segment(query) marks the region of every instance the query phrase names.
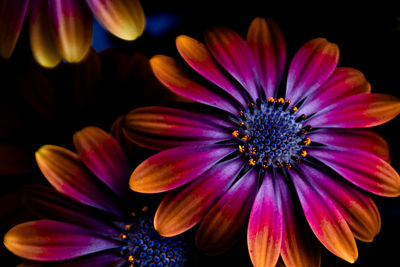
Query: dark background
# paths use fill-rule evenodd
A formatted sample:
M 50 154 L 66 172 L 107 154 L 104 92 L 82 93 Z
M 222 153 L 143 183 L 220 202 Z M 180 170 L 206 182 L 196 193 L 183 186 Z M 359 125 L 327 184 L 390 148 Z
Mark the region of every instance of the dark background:
M 373 92 L 385 93 L 400 96 L 400 11 L 394 6 L 387 6 L 382 3 L 375 3 L 368 6 L 337 2 L 315 3 L 293 5 L 289 3 L 270 3 L 263 1 L 241 1 L 237 3 L 226 1 L 167 1 L 163 3 L 142 0 L 142 4 L 147 18 L 147 27 L 144 35 L 134 42 L 124 42 L 106 34 L 95 27 L 94 45 L 97 50 L 111 46 L 124 55 L 139 52 L 148 57 L 158 54 L 164 54 L 178 58 L 178 54 L 175 48 L 175 37 L 180 34 L 185 34 L 201 40 L 204 31 L 215 26 L 227 26 L 232 28 L 244 37 L 253 18 L 258 16 L 274 18 L 282 28 L 287 44 L 287 59 L 290 60 L 298 48 L 308 40 L 318 37 L 323 37 L 338 44 L 340 51 L 339 66 L 353 67 L 363 72 L 371 84 Z M 96 99 L 82 109 L 86 112 L 81 113 L 82 105 L 76 104 L 76 97 L 62 97 L 69 96 L 69 86 L 65 86 L 72 76 L 71 69 L 80 67 L 62 65 L 53 70 L 44 70 L 32 62 L 25 24 L 11 60 L 0 60 L 0 130 L 0 143 L 22 146 L 24 151 L 21 161 L 26 166 L 33 162 L 33 152 L 44 144 L 51 143 L 72 148 L 71 140 L 73 132 L 87 125 L 96 125 L 108 130 L 114 119 L 135 107 L 161 102 L 157 94 L 142 101 L 140 88 L 143 83 L 127 83 L 122 86 L 112 82 L 97 86 Z M 380 233 L 372 243 L 357 242 L 359 250 L 359 258 L 353 266 L 399 266 L 400 244 L 400 199 L 374 196 L 382 217 L 382 228 Z M 19 192 L 23 185 L 34 183 L 46 183 L 33 163 L 31 169 L 20 173 L 0 176 L 1 208 L 1 235 L 15 223 L 26 218 L 23 209 L 18 202 Z M 22 91 L 15 81 L 27 79 L 36 72 L 48 78 L 55 86 L 61 102 L 54 103 L 52 97 L 46 98 L 45 103 L 58 111 L 62 116 L 51 118 L 43 118 L 43 112 L 32 103 L 33 96 L 26 89 L 30 87 L 26 84 Z M 198 266 L 251 266 L 247 251 L 245 239 L 245 230 L 240 241 L 229 251 L 217 257 L 206 257 L 200 254 L 195 256 Z M 400 150 L 399 131 L 400 119 L 397 118 L 386 124 L 375 128 L 388 142 L 391 148 L 392 166 L 400 172 Z M 322 266 L 351 266 L 349 264 L 323 249 L 322 258 Z M 18 260 L 2 248 L 0 266 L 15 266 Z M 107 65 L 110 61 L 104 60 L 103 69 L 107 71 Z

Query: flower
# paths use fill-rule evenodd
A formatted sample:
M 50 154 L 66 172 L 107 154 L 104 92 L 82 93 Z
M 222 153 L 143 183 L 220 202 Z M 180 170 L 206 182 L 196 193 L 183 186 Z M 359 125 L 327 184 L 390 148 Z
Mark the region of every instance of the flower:
M 10 251 L 19 256 L 34 261 L 59 262 L 68 266 L 105 266 L 111 264 L 129 264 L 129 266 L 183 266 L 186 260 L 187 249 L 183 237 L 167 238 L 159 236 L 152 226 L 152 219 L 146 206 L 141 209 L 136 206 L 132 209 L 133 197 L 127 186 L 130 171 L 127 160 L 120 146 L 111 135 L 96 127 L 86 127 L 74 135 L 74 144 L 79 154 L 77 154 L 64 148 L 52 145 L 46 145 L 37 150 L 36 157 L 39 168 L 54 188 L 62 194 L 45 187 L 32 187 L 25 200 L 34 213 L 44 219 L 26 222 L 18 225 L 9 230 L 4 238 L 4 244 Z
M 337 67 L 339 55 L 338 46 L 322 38 L 313 39 L 301 47 L 289 65 L 285 88 L 279 89 L 284 71 L 286 48 L 282 32 L 274 21 L 256 18 L 250 26 L 246 41 L 233 31 L 226 28 L 217 28 L 205 33 L 206 46 L 187 36 L 179 36 L 176 40 L 178 51 L 189 66 L 206 79 L 196 82 L 184 68 L 172 58 L 160 55 L 153 57 L 151 63 L 154 73 L 163 84 L 174 92 L 203 105 L 201 111 L 194 108 L 148 107 L 135 109 L 125 116 L 126 135 L 137 144 L 154 150 L 163 150 L 141 163 L 131 175 L 130 186 L 132 190 L 145 193 L 155 193 L 173 190 L 167 194 L 157 209 L 154 221 L 155 228 L 162 236 L 175 236 L 200 223 L 196 236 L 196 245 L 208 254 L 220 253 L 226 250 L 240 227 L 248 221 L 247 240 L 250 257 L 254 266 L 275 266 L 280 257 L 287 266 L 320 266 L 320 243 L 332 253 L 349 262 L 354 262 L 358 256 L 355 239 L 370 242 L 380 230 L 380 215 L 372 199 L 365 191 L 384 196 L 400 196 L 400 176 L 390 165 L 388 146 L 383 138 L 366 128 L 386 123 L 400 113 L 400 102 L 398 98 L 384 94 L 370 93 L 370 85 L 360 71 L 346 67 Z
M 39 64 L 45 67 L 51 68 L 55 66 L 63 59 L 69 62 L 78 62 L 82 60 L 89 51 L 92 38 L 92 12 L 98 21 L 110 32 L 114 35 L 124 40 L 133 40 L 140 36 L 144 30 L 145 20 L 143 11 L 139 0 L 118 0 L 114 1 L 108 0 L 53 0 L 49 1 L 37 0 L 0 0 L 0 14 L 2 18 L 0 22 L 0 56 L 4 58 L 9 58 L 13 51 L 24 21 L 27 14 L 29 14 L 29 23 L 30 41 L 32 50 L 34 57 Z

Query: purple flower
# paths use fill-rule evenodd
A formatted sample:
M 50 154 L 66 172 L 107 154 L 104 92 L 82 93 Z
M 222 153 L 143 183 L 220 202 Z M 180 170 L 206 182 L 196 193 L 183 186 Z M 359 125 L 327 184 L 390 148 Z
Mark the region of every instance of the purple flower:
M 280 257 L 287 266 L 320 266 L 320 243 L 337 256 L 349 262 L 354 262 L 358 256 L 355 238 L 371 242 L 380 229 L 380 216 L 375 204 L 365 191 L 384 196 L 398 196 L 400 192 L 400 176 L 390 165 L 388 145 L 380 136 L 366 129 L 389 121 L 400 113 L 400 101 L 395 97 L 383 94 L 370 93 L 370 85 L 360 71 L 345 67 L 337 67 L 339 55 L 338 46 L 322 38 L 309 41 L 297 52 L 289 65 L 285 88 L 280 89 L 286 57 L 286 50 L 283 36 L 275 21 L 256 18 L 250 26 L 246 41 L 229 28 L 217 28 L 205 33 L 206 45 L 186 36 L 179 36 L 176 41 L 179 52 L 188 65 L 205 78 L 198 84 L 174 58 L 159 55 L 151 59 L 152 69 L 160 81 L 173 92 L 204 105 L 202 110 L 159 107 L 146 107 L 133 110 L 125 118 L 125 133 L 130 140 L 145 147 L 163 151 L 147 159 L 134 170 L 129 184 L 132 190 L 147 193 L 169 192 L 159 206 L 154 219 L 155 228 L 162 236 L 175 236 L 200 223 L 196 238 L 197 246 L 208 254 L 220 253 L 228 248 L 239 228 L 248 222 L 247 239 L 250 257 L 255 266 L 275 266 Z
M 186 260 L 187 249 L 182 237 L 170 238 L 160 237 L 153 227 L 152 220 L 147 207 L 140 208 L 137 204 L 132 206 L 132 194 L 127 187 L 130 172 L 127 160 L 120 146 L 111 135 L 96 127 L 86 127 L 74 135 L 74 142 L 78 154 L 61 147 L 50 145 L 43 146 L 36 153 L 37 162 L 42 172 L 55 189 L 63 194 L 45 187 L 32 187 L 26 198 L 27 205 L 36 214 L 44 219 L 22 223 L 12 228 L 4 237 L 4 244 L 13 253 L 28 260 L 44 262 L 57 262 L 63 266 L 104 266 L 129 264 L 129 266 L 183 266 Z M 27 261 L 21 266 L 32 266 Z

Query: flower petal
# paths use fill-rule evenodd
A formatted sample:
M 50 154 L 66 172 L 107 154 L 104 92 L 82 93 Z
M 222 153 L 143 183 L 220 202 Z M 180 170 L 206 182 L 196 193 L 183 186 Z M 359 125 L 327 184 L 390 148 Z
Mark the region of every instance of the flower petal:
M 326 145 L 330 147 L 331 146 L 338 148 L 349 148 L 358 149 L 367 152 L 371 153 L 381 158 L 387 162 L 390 163 L 389 147 L 387 143 L 384 138 L 377 134 L 369 130 L 365 129 L 337 129 L 334 128 L 330 129 L 321 129 L 317 131 L 312 132 L 307 135 L 312 141 Z
M 9 58 L 13 51 L 15 46 L 25 19 L 26 13 L 28 8 L 29 2 L 28 0 L 2 0 L 0 4 L 0 18 L 1 16 L 0 25 L 0 56 L 3 58 Z
M 209 255 L 215 255 L 221 253 L 229 248 L 240 227 L 242 227 L 247 220 L 256 194 L 257 186 L 258 171 L 255 169 L 249 171 L 234 184 L 205 215 L 196 234 L 196 246 Z
M 144 107 L 133 110 L 125 116 L 125 126 L 127 134 L 132 137 L 132 141 L 139 145 L 152 149 L 160 150 L 175 146 L 182 145 L 191 142 L 196 142 L 213 143 L 231 138 L 230 128 L 234 125 L 214 116 L 210 116 L 205 113 L 196 112 L 179 109 L 164 107 Z
M 378 210 L 372 199 L 352 186 L 323 172 L 304 164 L 301 169 L 307 174 L 307 179 L 316 185 L 323 194 L 323 198 L 331 201 L 343 216 L 354 234 L 355 237 L 363 241 L 371 242 L 373 239 L 380 230 L 381 222 Z
M 30 42 L 32 50 L 33 55 L 36 61 L 42 66 L 48 68 L 52 68 L 61 63 L 62 57 L 58 50 L 55 35 L 50 25 L 50 19 L 48 13 L 48 1 L 38 0 L 31 0 L 30 19 L 30 25 L 29 29 L 30 35 Z
M 277 179 L 279 186 L 283 205 L 282 205 L 284 224 L 282 240 L 281 256 L 286 265 L 286 266 L 307 267 L 319 267 L 321 262 L 321 258 L 320 245 L 314 237 L 312 232 L 309 228 L 305 221 L 298 211 L 301 210 L 297 202 L 295 205 L 294 201 L 298 202 L 298 200 L 293 198 L 288 186 L 284 181 L 284 178 L 277 173 Z
M 298 112 L 305 114 L 312 114 L 321 110 L 333 103 L 351 96 L 370 92 L 371 86 L 368 82 L 365 77 L 361 72 L 357 70 L 352 68 L 341 67 L 336 69 L 330 78 L 319 88 L 314 93 L 307 97 L 305 101 L 301 106 Z
M 168 88 L 175 93 L 182 96 L 197 102 L 215 107 L 229 112 L 233 114 L 237 114 L 238 109 L 232 105 L 229 101 L 197 83 L 193 81 L 180 64 L 174 59 L 170 57 L 161 55 L 158 55 L 151 58 L 150 61 L 152 69 L 157 78 Z
M 95 15 L 99 22 L 111 33 L 121 39 L 130 41 L 136 39 L 143 33 L 145 26 L 145 16 L 139 0 L 86 0 L 87 3 L 91 10 Z
M 191 181 L 201 175 L 216 164 L 220 160 L 237 149 L 230 146 L 206 145 L 200 145 L 198 146 L 180 146 L 163 151 L 149 158 L 140 164 L 132 173 L 129 184 L 131 189 L 138 192 L 147 193 L 154 193 L 167 191 L 178 187 Z
M 38 221 L 33 221 L 20 224 L 14 227 L 7 232 L 4 238 L 4 245 L 12 252 L 18 256 L 31 260 L 44 261 L 56 261 L 74 258 L 96 252 L 122 246 L 118 242 L 102 238 L 101 237 L 86 229 L 72 224 L 50 220 L 40 220 Z
M 251 24 L 247 36 L 247 42 L 253 52 L 257 66 L 258 75 L 265 94 L 267 98 L 271 96 L 275 98 L 277 93 L 284 69 L 286 57 L 286 47 L 283 35 L 278 25 L 271 19 L 266 20 L 262 18 L 255 18 Z
M 241 91 L 241 89 L 236 86 L 226 78 L 222 72 L 220 71 L 211 55 L 208 51 L 205 45 L 190 37 L 183 35 L 179 35 L 176 40 L 176 45 L 178 50 L 180 54 L 188 64 L 200 74 L 204 77 L 220 87 L 227 92 L 243 106 L 245 107 L 248 102 Z
M 339 50 L 336 44 L 328 42 L 326 39 L 318 38 L 310 41 L 303 45 L 295 55 L 289 67 L 286 92 L 286 98 L 291 100 L 292 105 L 296 105 L 301 99 L 311 94 L 323 84 L 329 78 L 336 68 L 339 56 Z
M 107 193 L 102 190 L 102 185 L 86 168 L 75 153 L 61 147 L 50 145 L 44 145 L 35 154 L 37 163 L 40 169 L 49 182 L 52 184 L 55 189 L 82 203 L 108 211 L 116 215 L 121 216 L 122 212 L 118 206 Z
M 308 149 L 308 154 L 318 159 L 348 180 L 359 187 L 372 193 L 384 196 L 400 196 L 400 178 L 398 173 L 385 161 L 373 154 L 359 150 L 350 148 L 331 149 L 331 148 L 322 147 L 320 148 L 316 148 Z
M 120 196 L 125 196 L 128 200 L 129 190 L 127 186 L 131 172 L 129 166 L 128 161 L 122 149 L 115 139 L 112 136 L 101 129 L 96 127 L 86 127 L 75 133 L 73 137 L 74 144 L 82 161 L 96 176 Z
M 239 158 L 229 161 L 224 162 L 213 167 L 195 180 L 183 188 L 179 190 L 171 192 L 163 199 L 158 208 L 154 218 L 154 228 L 163 236 L 175 236 L 189 229 L 198 223 L 201 219 L 203 215 L 211 206 L 231 185 L 237 176 L 243 165 L 243 160 Z
M 262 184 L 258 192 L 251 210 L 250 218 L 248 226 L 247 241 L 251 260 L 254 266 L 259 267 L 274 267 L 278 260 L 281 247 L 283 224 L 282 203 L 280 194 L 276 179 L 268 174 L 266 174 Z
M 59 47 L 59 51 L 63 58 L 70 62 L 80 62 L 86 55 L 89 52 L 92 39 L 92 16 L 85 3 L 81 0 L 53 0 L 48 2 L 49 6 L 49 14 L 52 25 L 56 34 L 56 39 Z
M 44 219 L 50 219 L 70 223 L 84 227 L 103 235 L 117 235 L 121 233 L 109 224 L 103 222 L 108 221 L 104 213 L 90 207 L 82 204 L 56 191 L 52 188 L 43 186 L 28 186 L 24 191 L 22 201 L 29 211 L 39 218 Z
M 245 88 L 253 100 L 254 101 L 259 98 L 259 93 L 256 82 L 255 75 L 256 74 L 253 70 L 256 65 L 252 52 L 248 45 L 237 33 L 230 29 L 226 28 L 216 28 L 205 33 L 205 38 L 206 44 L 215 58 L 222 66 L 228 72 Z
M 307 220 L 313 232 L 324 246 L 335 255 L 351 263 L 355 262 L 358 256 L 357 247 L 352 233 L 345 219 L 332 201 L 332 200 L 324 196 L 325 192 L 321 191 L 312 181 L 308 180 L 307 173 L 298 173 L 293 170 L 290 174 L 296 189 L 302 207 Z
M 356 95 L 346 98 L 331 105 L 322 110 L 309 119 L 307 123 L 311 124 L 314 127 L 327 127 L 350 128 L 365 128 L 379 125 L 389 121 L 395 117 L 400 113 L 400 100 L 396 97 L 390 95 L 374 93 L 375 94 L 362 94 Z

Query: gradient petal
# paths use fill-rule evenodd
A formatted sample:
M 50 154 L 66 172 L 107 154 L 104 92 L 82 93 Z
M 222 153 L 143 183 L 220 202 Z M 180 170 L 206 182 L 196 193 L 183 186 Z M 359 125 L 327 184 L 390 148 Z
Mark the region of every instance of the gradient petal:
M 20 33 L 25 18 L 29 3 L 29 0 L 2 0 L 0 3 L 0 18 L 1 16 L 0 25 L 0 56 L 3 58 L 9 58 L 13 51 Z
M 355 69 L 345 67 L 341 67 L 336 69 L 330 78 L 319 88 L 314 93 L 307 97 L 304 103 L 299 108 L 298 112 L 304 114 L 312 114 L 317 112 L 334 103 L 351 96 L 359 94 L 368 93 L 371 91 L 371 86 L 368 82 L 363 74 L 359 71 Z
M 301 209 L 298 205 L 298 200 L 291 197 L 292 193 L 289 189 L 282 176 L 277 172 L 277 180 L 280 190 L 283 205 L 282 206 L 284 224 L 282 240 L 281 256 L 286 266 L 291 267 L 313 267 L 320 266 L 321 258 L 320 245 L 314 237 L 311 231 L 302 216 L 299 215 Z
M 58 50 L 55 35 L 50 24 L 50 20 L 48 12 L 48 1 L 38 0 L 31 0 L 30 19 L 30 25 L 29 29 L 30 37 L 30 42 L 33 56 L 38 63 L 42 66 L 48 68 L 52 68 L 61 63 L 62 57 Z
M 213 167 L 195 180 L 183 188 L 179 190 L 171 192 L 163 199 L 158 208 L 154 218 L 154 227 L 161 235 L 169 237 L 177 235 L 189 229 L 198 223 L 204 214 L 231 185 L 236 178 L 243 165 L 243 160 L 239 158 L 229 161 L 224 162 Z
M 253 68 L 256 64 L 254 57 L 248 45 L 237 33 L 230 29 L 226 28 L 216 28 L 205 33 L 205 38 L 206 44 L 215 58 L 222 66 L 228 72 L 244 87 L 254 101 L 259 98 L 259 92 L 257 88 L 256 77 L 256 73 Z
M 327 107 L 316 114 L 306 122 L 310 124 L 314 127 L 327 127 L 350 128 L 363 128 L 376 126 L 389 121 L 395 117 L 400 113 L 400 99 L 390 95 L 373 93 L 375 94 L 362 94 L 356 95 L 346 98 Z
M 352 186 L 345 182 L 335 178 L 322 171 L 304 164 L 301 169 L 307 174 L 307 179 L 316 185 L 322 193 L 324 199 L 329 199 L 341 213 L 347 222 L 355 237 L 363 241 L 370 242 L 380 230 L 381 222 L 378 210 L 372 199 Z
M 33 221 L 20 224 L 14 227 L 7 232 L 4 238 L 4 245 L 12 252 L 18 256 L 31 260 L 44 261 L 54 261 L 70 259 L 96 252 L 122 246 L 118 242 L 102 238 L 89 230 L 72 224 L 50 220 L 41 220 L 37 221 Z
M 342 176 L 354 184 L 363 189 L 378 195 L 393 197 L 400 195 L 400 178 L 398 173 L 387 162 L 373 154 L 359 150 L 345 147 L 338 149 L 334 149 L 322 147 L 320 148 L 311 148 L 307 150 L 308 154 L 318 159 Z
M 196 234 L 196 246 L 209 255 L 215 255 L 221 253 L 226 250 L 231 246 L 236 235 L 239 229 L 244 225 L 248 218 L 257 190 L 257 185 L 258 171 L 255 169 L 250 170 L 232 186 L 205 215 Z
M 130 41 L 136 39 L 143 33 L 145 26 L 145 16 L 139 0 L 85 0 L 99 22 L 111 33 L 121 39 Z
M 131 189 L 138 192 L 145 193 L 157 193 L 171 190 L 189 182 L 201 175 L 216 164 L 220 160 L 237 149 L 231 146 L 205 145 L 199 145 L 197 146 L 182 146 L 169 149 L 158 153 L 142 162 L 132 173 L 129 183 Z
M 244 107 L 249 103 L 243 95 L 242 89 L 235 85 L 225 77 L 223 73 L 220 71 L 213 58 L 205 46 L 205 45 L 194 39 L 190 37 L 183 35 L 179 35 L 176 40 L 176 45 L 178 50 L 180 54 L 187 63 L 195 70 L 204 77 L 212 82 L 227 92 L 235 99 Z
M 161 55 L 158 55 L 151 58 L 150 61 L 152 69 L 157 78 L 168 88 L 175 93 L 179 95 L 200 103 L 212 106 L 229 112 L 233 114 L 237 114 L 238 109 L 232 105 L 229 101 L 197 83 L 192 80 L 190 76 L 186 73 L 181 65 L 174 59 L 170 57 Z
M 119 195 L 129 199 L 129 190 L 127 187 L 131 173 L 127 159 L 122 149 L 115 139 L 112 136 L 101 129 L 96 127 L 86 127 L 74 134 L 73 139 L 74 144 L 79 156 L 83 162 L 95 175 L 115 192 Z
M 336 44 L 328 42 L 326 39 L 318 38 L 310 41 L 303 45 L 295 55 L 289 67 L 288 75 L 287 79 L 286 96 L 285 98 L 291 100 L 292 105 L 296 105 L 301 99 L 311 94 L 323 84 L 332 74 L 337 66 L 339 55 L 339 50 Z
M 290 174 L 296 189 L 302 207 L 307 220 L 313 232 L 324 246 L 335 255 L 351 263 L 355 262 L 358 256 L 357 247 L 352 232 L 343 216 L 337 208 L 334 202 L 325 196 L 325 192 L 321 191 L 313 182 L 309 180 L 307 174 L 303 173 L 298 173 L 293 170 Z
M 182 145 L 192 142 L 213 143 L 231 138 L 231 132 L 232 124 L 216 117 L 203 113 L 165 107 L 144 107 L 133 110 L 125 116 L 125 128 L 129 131 L 129 135 L 132 137 L 132 141 L 141 146 L 152 149 L 161 150 L 175 146 Z
M 271 19 L 266 20 L 263 18 L 255 18 L 249 28 L 247 36 L 247 42 L 253 52 L 257 68 L 258 76 L 264 91 L 266 97 L 275 97 L 281 80 L 284 69 L 286 57 L 286 47 L 283 35 L 278 25 Z
M 37 163 L 40 169 L 49 182 L 52 184 L 55 189 L 82 203 L 108 211 L 113 214 L 120 216 L 122 213 L 118 206 L 108 194 L 102 190 L 102 186 L 97 179 L 83 164 L 79 159 L 78 155 L 64 148 L 51 145 L 44 145 L 35 154 Z
M 274 267 L 278 260 L 280 252 L 281 246 L 283 226 L 282 202 L 278 185 L 276 179 L 267 173 L 264 178 L 263 182 L 258 192 L 251 210 L 248 227 L 247 238 L 248 247 L 252 263 L 256 267 Z
M 48 2 L 50 20 L 56 34 L 57 43 L 59 47 L 59 51 L 63 58 L 70 62 L 80 62 L 86 55 L 89 52 L 92 39 L 92 16 L 85 3 L 81 0 L 53 0 Z
M 381 158 L 390 164 L 389 146 L 385 139 L 379 135 L 369 130 L 365 129 L 333 129 L 321 129 L 317 131 L 312 132 L 307 135 L 312 141 L 326 145 L 329 147 L 332 146 L 336 148 L 349 148 L 358 149 L 367 152 L 371 153 Z

